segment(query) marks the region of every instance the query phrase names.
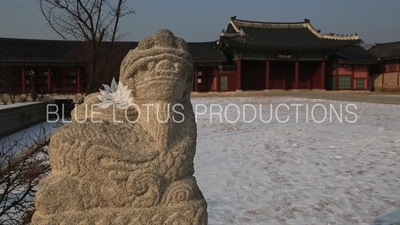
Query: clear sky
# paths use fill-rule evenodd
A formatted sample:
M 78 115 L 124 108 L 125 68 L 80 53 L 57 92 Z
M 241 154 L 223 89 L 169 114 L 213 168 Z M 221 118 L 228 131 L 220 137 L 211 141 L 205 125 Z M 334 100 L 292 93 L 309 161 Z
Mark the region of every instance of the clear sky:
M 294 0 L 290 1 L 282 0 L 247 1 L 247 0 L 226 1 L 214 0 L 189 0 L 173 1 L 167 0 L 149 1 L 128 0 L 128 4 L 138 13 L 123 18 L 120 27 L 120 32 L 130 33 L 123 38 L 127 41 L 138 41 L 142 38 L 152 34 L 158 30 L 164 28 L 170 29 L 175 35 L 183 38 L 187 41 L 210 41 L 217 40 L 222 29 L 226 29 L 231 16 L 236 15 L 238 19 L 258 21 L 277 22 L 300 22 L 307 18 L 311 20 L 311 24 L 323 33 L 352 34 L 357 33 L 365 43 L 376 43 L 396 41 L 400 41 L 400 0 L 339 0 Z M 37 0 L 0 0 L 0 37 L 40 39 L 61 39 L 46 23 L 40 11 Z

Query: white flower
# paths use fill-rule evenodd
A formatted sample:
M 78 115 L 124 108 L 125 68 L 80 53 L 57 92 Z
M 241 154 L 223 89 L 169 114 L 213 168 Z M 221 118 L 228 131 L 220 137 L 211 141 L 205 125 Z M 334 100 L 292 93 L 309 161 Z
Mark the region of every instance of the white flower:
M 105 109 L 109 107 L 109 106 L 113 104 L 117 105 L 118 108 L 122 109 L 126 109 L 130 104 L 133 99 L 134 98 L 130 98 L 130 96 L 131 90 L 128 90 L 128 86 L 125 86 L 119 81 L 118 85 L 113 77 L 113 79 L 111 85 L 111 87 L 107 85 L 103 84 L 104 90 L 99 89 L 101 94 L 102 95 L 98 95 L 98 99 L 102 102 L 98 106 Z

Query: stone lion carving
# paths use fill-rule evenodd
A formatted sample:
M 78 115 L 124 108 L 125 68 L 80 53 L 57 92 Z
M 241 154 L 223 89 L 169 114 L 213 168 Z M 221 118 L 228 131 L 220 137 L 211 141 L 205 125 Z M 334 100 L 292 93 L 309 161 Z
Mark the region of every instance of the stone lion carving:
M 137 47 L 128 53 L 121 64 L 120 82 L 129 87 L 135 107 L 122 108 L 114 107 L 102 108 L 98 106 L 100 92 L 86 96 L 84 103 L 76 107 L 72 113 L 73 122 L 60 128 L 52 137 L 49 149 L 50 162 L 52 170 L 50 174 L 41 180 L 35 199 L 36 211 L 32 219 L 32 224 L 68 224 L 79 225 L 94 224 L 98 225 L 119 224 L 123 225 L 152 224 L 166 224 L 203 225 L 208 223 L 207 204 L 194 177 L 193 160 L 196 148 L 197 130 L 190 98 L 193 79 L 193 63 L 184 39 L 176 38 L 169 30 L 160 30 L 155 34 L 140 41 Z M 97 113 L 87 113 L 91 110 Z

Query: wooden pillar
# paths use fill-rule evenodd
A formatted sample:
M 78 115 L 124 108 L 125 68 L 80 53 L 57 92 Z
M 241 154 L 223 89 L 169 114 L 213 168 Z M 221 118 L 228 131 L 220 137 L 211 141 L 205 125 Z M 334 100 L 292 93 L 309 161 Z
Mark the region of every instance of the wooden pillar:
M 400 79 L 399 81 L 400 77 L 400 62 L 399 60 L 398 68 L 397 81 L 397 86 L 400 86 Z
M 216 68 L 217 69 L 216 76 L 216 80 L 217 78 L 216 83 L 217 87 L 216 88 L 217 92 L 218 92 L 222 91 L 220 89 L 220 73 L 219 66 L 217 63 Z
M 299 62 L 297 59 L 295 62 L 295 89 L 299 89 Z
M 241 86 L 241 78 L 242 74 L 240 73 L 242 73 L 241 64 L 241 59 L 237 59 L 239 60 L 236 60 L 237 68 L 237 81 L 236 90 L 240 90 L 242 89 Z
M 321 61 L 321 89 L 326 89 L 325 84 L 325 61 Z
M 370 66 L 367 66 L 367 73 L 366 84 L 366 88 L 363 89 L 367 90 L 370 90 Z
M 266 78 L 265 89 L 269 89 L 270 85 L 269 86 L 270 76 L 270 61 L 268 60 L 266 60 L 266 76 L 265 74 Z
M 22 67 L 21 75 L 22 77 L 22 93 L 25 94 L 26 94 L 26 71 L 25 64 L 23 64 Z
M 194 92 L 198 92 L 198 68 L 199 67 L 195 66 L 195 70 L 194 79 L 195 77 L 194 82 Z
M 77 66 L 77 77 L 76 75 L 77 79 L 76 81 L 77 87 L 77 93 L 81 93 L 81 67 L 79 66 Z
M 56 91 L 56 87 L 59 86 L 60 80 L 61 79 L 54 79 L 54 81 L 52 87 L 52 92 L 54 95 Z M 58 76 L 59 78 L 61 75 L 61 68 L 59 67 L 54 67 L 53 69 Z
M 312 84 L 314 83 L 312 82 L 314 78 L 314 73 L 311 73 L 311 71 L 310 66 L 311 68 L 310 62 L 305 62 L 303 63 L 307 65 L 306 69 L 307 68 L 306 70 L 308 79 L 307 84 L 309 89 L 312 90 L 313 88 Z
M 40 69 L 38 68 L 40 68 L 38 65 L 37 68 L 36 66 L 34 70 L 35 74 L 34 76 L 35 82 L 35 89 L 38 93 L 40 91 L 41 94 L 42 92 L 42 90 L 39 90 L 39 73 Z
M 335 87 L 335 90 L 338 91 L 339 89 L 339 68 L 340 66 L 338 65 L 335 70 L 335 85 L 334 83 Z
M 280 64 L 280 73 L 283 78 L 283 90 L 286 90 L 286 79 L 287 75 L 286 74 L 286 70 L 284 70 L 282 64 Z
M 48 65 L 47 70 L 47 77 L 48 91 L 51 92 L 51 69 L 50 65 Z
M 352 65 L 352 69 L 351 80 L 351 86 L 350 90 L 354 90 L 354 65 Z

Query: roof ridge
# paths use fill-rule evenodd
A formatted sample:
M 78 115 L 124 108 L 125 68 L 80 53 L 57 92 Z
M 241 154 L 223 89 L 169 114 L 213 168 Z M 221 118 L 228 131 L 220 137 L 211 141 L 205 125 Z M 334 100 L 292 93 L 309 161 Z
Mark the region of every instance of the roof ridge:
M 219 40 L 214 40 L 216 41 L 209 41 L 195 42 L 189 42 L 189 41 L 185 43 L 191 44 L 189 43 L 200 44 L 206 44 L 211 43 L 215 43 Z
M 306 21 L 300 22 L 270 22 L 256 21 L 246 20 L 236 19 L 236 16 L 231 17 L 231 20 L 234 20 L 240 22 L 254 23 L 267 24 L 302 24 L 307 23 Z
M 382 45 L 393 44 L 400 43 L 400 41 L 394 41 L 392 42 L 387 42 L 379 43 L 375 43 L 375 45 L 374 46 L 378 45 Z
M 245 27 L 264 28 L 291 28 L 298 29 L 305 28 L 309 29 L 312 33 L 318 37 L 323 39 L 344 40 L 360 40 L 359 36 L 357 34 L 353 35 L 349 35 L 343 36 L 345 35 L 338 36 L 340 35 L 334 35 L 333 33 L 329 34 L 322 34 L 320 30 L 315 29 L 311 24 L 309 19 L 304 19 L 304 22 L 281 23 L 271 22 L 267 22 L 251 21 L 236 19 L 236 16 L 232 16 L 230 22 L 236 31 L 238 33 L 243 36 L 246 33 L 239 27 L 241 26 Z
M 352 46 L 348 46 L 351 47 L 358 47 L 358 48 L 362 50 L 360 51 L 363 51 L 374 57 L 377 57 L 375 56 L 362 46 L 360 45 L 354 45 Z

